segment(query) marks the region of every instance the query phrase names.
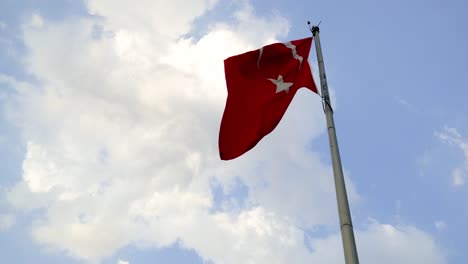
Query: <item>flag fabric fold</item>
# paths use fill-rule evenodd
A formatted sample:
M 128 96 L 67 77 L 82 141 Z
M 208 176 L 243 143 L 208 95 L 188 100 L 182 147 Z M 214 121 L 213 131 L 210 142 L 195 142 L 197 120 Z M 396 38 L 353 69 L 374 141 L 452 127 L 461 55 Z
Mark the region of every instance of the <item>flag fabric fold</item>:
M 228 93 L 226 104 L 220 127 L 219 140 L 219 152 L 222 160 L 228 160 L 236 158 L 253 148 L 262 138 L 274 130 L 282 118 L 298 89 L 305 87 L 318 94 L 312 75 L 308 60 L 312 37 L 283 43 L 275 43 L 250 52 L 227 58 L 224 62 L 226 82 Z

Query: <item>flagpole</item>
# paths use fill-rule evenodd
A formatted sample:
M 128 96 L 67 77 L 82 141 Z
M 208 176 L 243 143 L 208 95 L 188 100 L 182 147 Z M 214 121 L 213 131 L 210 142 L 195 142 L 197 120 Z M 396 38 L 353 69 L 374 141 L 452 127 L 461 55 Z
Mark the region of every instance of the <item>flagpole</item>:
M 337 139 L 333 115 L 327 83 L 319 35 L 319 26 L 314 26 L 310 29 L 313 34 L 316 50 L 318 62 L 322 95 L 328 131 L 330 149 L 331 153 L 337 201 L 343 247 L 346 264 L 357 264 L 359 263 L 351 217 L 348 201 L 345 183 Z

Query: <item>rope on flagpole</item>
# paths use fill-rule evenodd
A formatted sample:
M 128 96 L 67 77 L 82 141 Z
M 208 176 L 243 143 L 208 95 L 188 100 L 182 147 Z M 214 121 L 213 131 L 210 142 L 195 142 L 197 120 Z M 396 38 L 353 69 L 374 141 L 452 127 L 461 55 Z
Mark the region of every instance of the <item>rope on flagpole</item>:
M 328 106 L 332 113 L 334 112 L 333 108 L 331 104 L 331 101 L 329 95 L 328 90 L 327 88 L 326 95 L 325 97 L 323 93 L 320 94 L 320 95 L 322 99 L 322 108 L 325 113 L 326 109 L 326 106 Z M 307 21 L 307 23 L 312 34 L 314 34 L 315 29 L 316 30 L 319 30 L 319 25 L 320 25 L 322 21 L 320 20 L 317 25 L 311 25 L 310 21 Z

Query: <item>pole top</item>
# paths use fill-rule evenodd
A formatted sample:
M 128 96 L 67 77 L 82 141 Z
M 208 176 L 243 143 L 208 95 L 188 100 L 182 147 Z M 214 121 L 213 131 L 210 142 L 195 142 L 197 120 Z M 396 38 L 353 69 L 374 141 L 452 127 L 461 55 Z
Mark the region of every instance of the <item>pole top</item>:
M 319 26 L 312 26 L 311 31 L 314 35 L 320 31 Z
M 310 31 L 312 32 L 315 37 L 316 32 L 317 33 L 319 33 L 320 29 L 319 30 L 319 26 L 321 22 L 321 21 L 316 25 L 311 26 L 309 25 L 311 24 L 309 20 L 307 23 L 309 26 Z

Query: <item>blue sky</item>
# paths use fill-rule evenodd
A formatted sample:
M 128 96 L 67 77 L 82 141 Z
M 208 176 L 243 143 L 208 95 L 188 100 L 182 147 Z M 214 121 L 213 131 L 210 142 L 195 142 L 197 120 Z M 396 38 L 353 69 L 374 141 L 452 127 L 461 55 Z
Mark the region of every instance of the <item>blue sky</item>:
M 226 95 L 222 64 L 224 58 L 276 41 L 286 41 L 310 36 L 306 21 L 321 22 L 321 38 L 328 80 L 335 102 L 335 119 L 355 227 L 358 250 L 362 263 L 467 263 L 466 241 L 468 161 L 468 107 L 466 103 L 468 82 L 468 4 L 464 1 L 296 1 L 223 1 L 219 0 L 173 1 L 142 1 L 138 6 L 128 1 L 6 1 L 0 3 L 0 169 L 0 247 L 2 262 L 9 263 L 343 263 L 326 130 L 319 97 L 305 90 L 300 90 L 278 128 L 247 154 L 231 162 L 220 162 L 217 152 L 217 135 Z M 309 59 L 318 83 L 315 53 L 313 48 Z

